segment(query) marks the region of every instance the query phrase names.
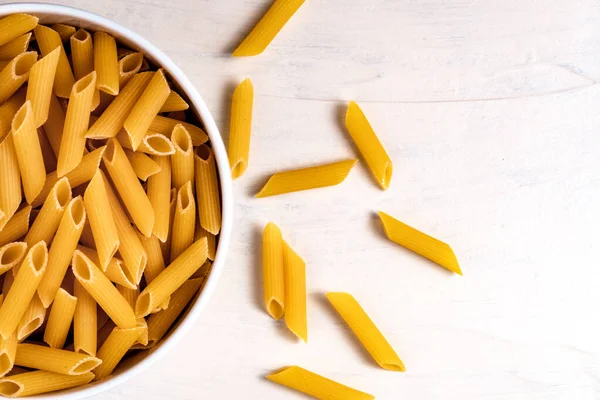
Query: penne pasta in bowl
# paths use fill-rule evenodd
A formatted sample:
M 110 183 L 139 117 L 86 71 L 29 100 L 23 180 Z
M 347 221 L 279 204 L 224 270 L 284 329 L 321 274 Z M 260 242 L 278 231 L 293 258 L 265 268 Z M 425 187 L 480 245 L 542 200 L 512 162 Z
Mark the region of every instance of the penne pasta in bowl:
M 201 96 L 183 72 L 162 52 L 140 36 L 114 22 L 84 10 L 50 4 L 24 3 L 0 5 L 0 126 L 0 273 L 3 282 L 0 294 L 0 366 L 0 397 L 75 399 L 98 394 L 121 383 L 159 359 L 186 333 L 205 307 L 223 269 L 232 229 L 233 201 L 228 157 L 216 124 Z

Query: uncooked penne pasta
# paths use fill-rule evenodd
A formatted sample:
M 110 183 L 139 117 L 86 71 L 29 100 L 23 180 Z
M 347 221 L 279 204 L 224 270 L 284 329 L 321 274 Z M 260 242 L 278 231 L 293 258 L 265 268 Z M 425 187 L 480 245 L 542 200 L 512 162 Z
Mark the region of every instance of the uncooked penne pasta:
M 116 96 L 119 92 L 119 67 L 118 63 L 116 41 L 112 36 L 105 32 L 97 31 L 94 35 L 94 61 L 95 69 L 98 75 L 97 82 L 97 87 L 102 91 L 111 95 Z
M 70 201 L 62 217 L 50 248 L 48 259 L 48 267 L 37 290 L 41 300 L 45 307 L 50 306 L 64 278 L 70 263 L 72 255 L 76 247 L 86 220 L 86 213 L 82 199 L 78 196 Z
M 42 152 L 42 156 L 44 161 L 45 171 L 55 171 L 57 166 L 57 159 L 42 127 L 39 127 L 37 130 L 38 139 L 40 144 L 40 148 Z
M 150 133 L 145 136 L 140 146 L 138 147 L 137 152 L 145 153 L 150 155 L 165 156 L 171 155 L 175 153 L 175 149 L 170 140 L 165 135 L 157 133 Z M 123 148 L 132 149 L 129 139 L 124 129 L 117 134 L 116 138 Z
M 32 33 L 28 32 L 15 38 L 9 42 L 1 46 L 0 47 L 0 60 L 8 61 L 11 60 L 18 55 L 27 51 L 31 39 Z
M 42 58 L 30 69 L 29 76 L 27 94 L 27 100 L 31 102 L 36 127 L 40 127 L 47 121 L 49 110 L 51 97 L 53 93 L 53 85 L 57 69 L 60 53 L 60 49 L 56 48 Z
M 188 248 L 194 241 L 196 214 L 196 208 L 191 181 L 187 181 L 178 191 L 173 221 L 173 229 L 170 254 L 170 262 L 172 262 Z
M 18 239 L 23 237 L 27 232 L 29 228 L 30 219 L 32 208 L 29 204 L 14 214 L 10 220 L 6 224 L 0 232 L 0 246 L 3 246 Z
M 39 25 L 34 30 L 34 34 L 42 55 L 45 56 L 55 49 L 60 48 L 60 54 L 54 82 L 54 92 L 58 97 L 65 98 L 69 98 L 72 88 L 75 83 L 75 79 L 59 34 L 51 28 Z
M 95 300 L 79 281 L 75 279 L 74 284 L 74 295 L 77 299 L 73 320 L 73 330 L 74 350 L 77 352 L 82 352 L 91 356 L 95 356 L 97 351 L 97 304 Z
M 36 290 L 46 269 L 48 258 L 47 245 L 43 242 L 39 242 L 31 246 L 21 265 L 13 283 L 6 294 L 0 310 L 0 334 L 4 339 L 8 339 L 16 330 L 29 304 L 35 295 Z
M 38 18 L 31 15 L 20 13 L 9 15 L 0 19 L 0 46 L 4 45 L 17 37 L 30 31 L 35 28 L 38 22 Z
M 301 257 L 283 240 L 283 253 L 285 318 L 286 326 L 298 337 L 307 343 L 307 318 L 306 295 L 306 271 L 305 264 Z
M 317 399 L 330 400 L 372 400 L 376 398 L 371 395 L 351 388 L 304 369 L 296 366 L 292 366 L 280 370 L 266 377 L 268 380 L 306 394 Z
M 133 150 L 137 150 L 144 138 L 153 120 L 168 97 L 170 92 L 169 86 L 162 69 L 159 69 L 153 76 L 150 82 L 125 120 L 123 126 L 129 137 Z
M 162 113 L 187 110 L 189 107 L 188 103 L 175 91 L 171 90 L 170 94 L 165 102 L 159 112 Z
M 60 288 L 57 293 L 48 317 L 43 339 L 51 348 L 61 349 L 64 347 L 67 337 L 74 315 L 77 302 L 77 298 L 71 295 L 65 290 Z
M 76 30 L 76 28 L 70 25 L 62 24 L 58 23 L 60 24 L 55 24 L 51 26 L 52 29 L 56 31 L 59 35 L 61 39 L 62 42 L 66 42 L 69 41 L 70 37 L 75 34 Z
M 62 390 L 84 385 L 92 381 L 94 374 L 90 372 L 82 375 L 67 375 L 44 371 L 34 371 L 30 372 L 25 372 L 0 379 L 0 395 L 13 398 L 30 396 Z
M 18 341 L 16 337 L 16 331 L 7 339 L 3 339 L 0 335 L 0 377 L 3 377 L 13 369 Z M 4 294 L 0 294 L 0 307 L 3 301 Z
M 299 191 L 338 185 L 345 180 L 351 169 L 356 164 L 356 160 L 346 160 L 338 162 L 276 173 L 272 175 L 264 186 L 256 195 L 257 198 L 267 197 Z
M 165 262 L 162 253 L 159 240 L 155 235 L 152 235 L 148 238 L 138 232 L 138 236 L 148 256 L 148 262 L 144 272 L 144 276 L 147 284 L 151 283 L 165 268 Z
M 118 63 L 119 67 L 119 85 L 122 89 L 134 75 L 135 76 L 140 70 L 144 57 L 143 53 L 139 52 L 135 52 L 127 55 L 121 59 L 120 59 Z
M 232 178 L 235 179 L 241 176 L 247 168 L 249 160 L 249 155 L 251 131 L 253 106 L 254 92 L 252 81 L 250 79 L 246 79 L 236 88 L 233 94 L 232 101 L 230 123 L 230 131 L 228 152 Z
M 262 246 L 263 252 L 263 274 L 265 307 L 270 316 L 275 319 L 280 319 L 284 313 L 285 289 L 283 259 L 283 241 L 281 232 L 278 226 L 270 222 L 265 227 L 263 234 L 263 242 Z
M 85 29 L 79 29 L 70 37 L 71 53 L 74 75 L 76 80 L 80 79 L 92 72 L 95 68 L 94 63 L 94 50 L 92 36 Z M 93 94 L 91 110 L 93 110 L 97 108 L 100 102 L 100 93 L 98 88 L 96 87 Z
M 207 231 L 197 222 L 195 230 L 194 241 L 196 241 L 203 237 L 207 237 L 208 253 L 208 260 L 214 261 L 216 253 L 216 236 Z
M 60 149 L 60 144 L 64 127 L 65 119 L 65 115 L 58 99 L 54 94 L 51 94 L 47 119 L 44 125 L 44 131 L 56 157 L 58 157 Z
M 0 72 L 0 104 L 4 103 L 7 100 L 28 80 L 30 71 L 33 66 L 37 61 L 37 54 L 34 50 L 29 52 L 21 53 L 6 65 Z
M 187 249 L 149 284 L 142 292 L 137 300 L 135 310 L 137 318 L 144 317 L 149 314 L 154 310 L 170 296 L 188 279 L 192 276 L 195 271 L 199 269 L 207 258 L 207 244 L 206 239 L 202 238 L 194 243 Z
M 139 287 L 131 288 L 117 284 L 116 287 L 120 294 L 124 297 L 127 302 L 132 308 L 132 310 L 135 306 L 135 301 L 136 301 L 138 296 L 139 296 L 140 291 Z
M 94 370 L 95 376 L 94 380 L 100 380 L 105 378 L 111 374 L 117 365 L 137 340 L 144 331 L 144 325 L 139 325 L 129 329 L 115 327 L 102 345 L 98 352 L 98 358 L 102 359 L 102 364 Z
M 360 305 L 353 296 L 347 293 L 330 293 L 325 294 L 327 298 L 369 353 L 380 367 L 387 370 L 405 372 L 405 366 L 391 346 Z
M 24 340 L 41 326 L 45 320 L 46 314 L 46 309 L 37 295 L 34 295 L 18 325 L 17 330 L 17 340 L 20 341 Z
M 10 132 L 11 128 L 11 124 L 15 114 L 21 107 L 24 103 L 26 99 L 26 88 L 22 87 L 9 99 L 3 104 L 0 105 L 0 143 L 6 135 Z
M 55 234 L 65 210 L 72 198 L 71 188 L 67 178 L 61 178 L 54 186 L 49 194 L 36 219 L 29 230 L 24 241 L 29 245 L 42 241 L 50 243 Z
M 455 254 L 451 247 L 447 244 L 403 223 L 380 210 L 379 214 L 386 236 L 392 241 L 412 251 L 457 274 L 462 275 L 462 272 Z
M 103 362 L 98 358 L 84 354 L 58 349 L 54 349 L 39 345 L 26 343 L 22 343 L 17 346 L 17 353 L 15 365 L 67 375 L 82 375 L 90 372 Z
M 175 126 L 171 135 L 171 141 L 175 149 L 175 153 L 171 157 L 172 186 L 178 190 L 187 182 L 191 182 L 192 188 L 194 184 L 194 162 L 193 145 L 188 131 L 180 124 Z
M 128 269 L 124 267 L 123 261 L 115 257 L 113 257 L 108 264 L 106 271 L 103 272 L 110 281 L 122 286 L 133 289 L 137 287 L 136 278 L 135 276 L 131 275 Z M 79 245 L 78 244 L 77 249 L 87 256 L 94 264 L 98 265 L 99 261 L 98 254 L 95 249 Z
M 232 54 L 234 57 L 255 56 L 262 53 L 289 20 L 296 12 L 304 2 L 304 0 L 277 0 L 271 7 L 253 29 Z
M 163 259 L 167 260 L 169 259 L 172 237 L 172 230 L 173 224 L 172 224 L 174 216 L 175 209 L 177 196 L 177 190 L 174 188 L 171 189 L 169 204 L 169 230 L 166 241 L 161 243 L 161 248 L 163 255 Z
M 18 111 L 13 120 L 11 130 L 23 185 L 23 191 L 27 202 L 31 204 L 41 191 L 46 180 L 46 172 L 36 127 L 30 101 L 26 101 L 24 105 Z
M 211 149 L 205 145 L 201 145 L 195 149 L 195 170 L 196 190 L 197 200 L 201 226 L 209 232 L 215 235 L 220 232 L 221 226 L 221 208 L 217 172 L 215 164 L 214 156 Z
M 349 133 L 369 168 L 378 185 L 384 190 L 388 189 L 392 176 L 393 166 L 390 158 L 358 104 L 352 101 L 348 107 L 345 120 L 346 127 Z
M 0 275 L 2 275 L 8 271 L 12 269 L 22 261 L 26 254 L 27 248 L 27 244 L 24 242 L 12 242 L 0 247 Z M 161 257 L 162 260 L 162 254 Z
M 160 166 L 147 155 L 143 153 L 139 152 L 135 152 L 128 149 L 124 149 L 126 155 L 130 163 L 136 174 L 140 180 L 145 181 L 151 176 L 156 174 L 160 172 Z
M 17 210 L 22 200 L 21 181 L 21 176 L 13 139 L 12 135 L 8 135 L 4 140 L 0 139 L 0 232 L 0 237 L 5 226 Z
M 157 115 L 152 121 L 149 128 L 149 131 L 155 133 L 161 133 L 165 135 L 170 136 L 176 125 L 181 124 L 188 132 L 192 140 L 193 146 L 198 146 L 204 143 L 208 140 L 208 137 L 202 129 L 192 124 L 163 116 Z
M 93 95 L 96 85 L 96 72 L 94 71 L 76 82 L 72 89 L 66 114 L 64 128 L 59 150 L 57 173 L 60 178 L 78 166 L 82 160 L 85 150 L 85 137 L 84 135 L 88 128 Z
M 163 244 L 167 239 L 169 232 L 170 219 L 169 218 L 169 209 L 171 182 L 172 175 L 171 168 L 171 162 L 170 157 L 160 156 L 151 156 L 152 160 L 159 166 L 160 170 L 158 173 L 148 178 L 147 195 L 152 206 L 154 213 L 155 220 L 153 228 L 153 233 Z

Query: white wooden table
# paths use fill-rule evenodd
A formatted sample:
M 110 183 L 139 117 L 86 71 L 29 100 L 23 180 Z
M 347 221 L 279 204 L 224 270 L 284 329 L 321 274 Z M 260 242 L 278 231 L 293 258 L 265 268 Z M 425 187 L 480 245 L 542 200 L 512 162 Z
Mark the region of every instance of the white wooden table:
M 600 8 L 594 0 L 309 0 L 262 56 L 234 60 L 229 54 L 272 2 L 268 0 L 80 0 L 76 5 L 107 17 L 136 31 L 165 51 L 187 73 L 207 102 L 225 138 L 228 134 L 229 103 L 233 85 L 251 76 L 256 93 L 250 169 L 235 184 L 236 226 L 225 272 L 211 302 L 191 332 L 168 355 L 148 371 L 96 399 L 300 399 L 304 397 L 264 380 L 266 374 L 285 365 L 299 365 L 375 395 L 379 399 L 593 400 L 600 397 L 600 269 L 598 263 L 600 228 L 600 73 Z M 388 150 L 395 166 L 391 188 L 386 193 L 377 188 L 361 163 L 339 187 L 257 200 L 252 197 L 271 172 L 357 156 L 341 123 L 347 99 L 357 99 Z M 268 318 L 261 301 L 260 233 L 267 220 L 277 222 L 286 237 L 307 262 L 309 294 L 309 344 L 298 344 L 282 325 Z M 386 372 L 376 367 L 325 301 L 323 293 L 334 290 L 350 291 L 361 302 L 406 363 L 407 373 Z M 374 214 L 379 208 L 453 245 L 465 277 L 452 275 L 387 241 Z M 71 6 L 73 1 L 53 0 Z

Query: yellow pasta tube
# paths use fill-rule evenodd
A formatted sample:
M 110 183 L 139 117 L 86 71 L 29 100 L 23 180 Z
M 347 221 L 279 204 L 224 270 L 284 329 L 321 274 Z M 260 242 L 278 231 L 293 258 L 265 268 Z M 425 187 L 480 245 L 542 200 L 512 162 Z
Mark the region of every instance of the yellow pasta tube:
M 263 234 L 263 272 L 264 294 L 265 307 L 270 316 L 275 319 L 280 319 L 284 313 L 284 289 L 285 291 L 283 260 L 283 241 L 281 232 L 278 226 L 270 222 L 265 227 Z
M 0 72 L 0 104 L 4 103 L 7 100 L 28 80 L 31 69 L 37 60 L 37 53 L 34 51 L 22 53 L 17 56 L 4 67 Z
M 164 72 L 161 68 L 155 73 L 150 82 L 138 100 L 123 124 L 133 148 L 135 151 L 140 146 L 151 124 L 153 119 L 157 114 L 169 95 L 170 89 L 165 77 Z
M 208 260 L 214 261 L 216 253 L 216 236 L 207 231 L 201 227 L 199 223 L 196 223 L 195 235 L 194 236 L 194 241 L 198 240 L 203 237 L 207 238 L 208 250 Z
M 382 189 L 387 190 L 391 181 L 393 168 L 391 160 L 388 155 L 382 144 L 375 133 L 369 122 L 357 103 L 351 101 L 348 107 L 345 121 L 346 127 L 355 144 L 368 166 L 373 176 L 378 184 Z
M 133 310 L 111 282 L 93 262 L 79 250 L 76 250 L 73 256 L 72 266 L 74 274 L 78 281 L 95 300 L 99 305 L 115 323 L 119 328 L 126 329 L 136 327 L 136 318 Z
M 57 32 L 50 28 L 39 24 L 34 30 L 34 34 L 41 52 L 42 56 L 45 56 L 55 49 L 60 48 L 60 55 L 54 81 L 54 92 L 58 97 L 69 98 L 72 88 L 75 83 L 75 79 L 61 40 L 60 36 Z
M 253 107 L 254 89 L 251 79 L 245 79 L 234 91 L 232 100 L 230 124 L 230 131 L 228 151 L 230 166 L 233 180 L 240 177 L 248 167 Z
M 127 55 L 120 60 L 118 64 L 119 66 L 119 84 L 120 88 L 123 88 L 133 76 L 134 76 L 140 71 L 144 57 L 143 53 L 139 52 L 135 52 Z
M 2 275 L 13 268 L 22 261 L 26 254 L 27 248 L 27 244 L 24 242 L 12 242 L 0 247 L 0 275 Z M 161 257 L 162 260 L 162 254 Z
M 173 188 L 171 190 L 169 204 L 169 232 L 167 238 L 165 242 L 161 242 L 161 249 L 163 254 L 163 258 L 166 260 L 170 259 L 169 255 L 171 246 L 172 236 L 172 224 L 174 215 L 177 196 L 177 190 Z
M 138 317 L 144 317 L 149 314 L 168 298 L 188 279 L 192 276 L 195 271 L 199 269 L 207 258 L 207 241 L 203 238 L 194 243 L 162 272 L 145 288 L 137 299 L 135 311 Z
M 90 372 L 82 375 L 67 375 L 44 371 L 33 371 L 31 372 L 25 372 L 0 379 L 0 395 L 11 398 L 24 397 L 30 396 L 62 390 L 84 385 L 92 381 L 94 374 Z
M 149 132 L 158 133 L 170 136 L 176 125 L 181 124 L 188 132 L 192 140 L 193 146 L 198 146 L 208 141 L 208 137 L 202 129 L 192 124 L 163 116 L 157 115 L 152 121 L 149 128 Z
M 195 152 L 195 169 L 196 191 L 198 202 L 198 210 L 200 217 L 201 226 L 209 232 L 216 235 L 221 230 L 221 208 L 217 172 L 215 164 L 214 156 L 211 149 L 205 145 L 200 145 Z
M 196 206 L 191 185 L 191 181 L 187 181 L 178 192 L 173 221 L 173 234 L 170 253 L 170 262 L 172 262 L 188 248 L 194 242 L 196 214 Z
M 17 37 L 30 31 L 35 28 L 38 22 L 38 18 L 34 16 L 21 13 L 9 15 L 0 19 L 0 46 L 4 45 Z
M 30 217 L 32 208 L 29 204 L 22 209 L 15 213 L 0 232 L 0 246 L 3 246 L 20 238 L 24 236 L 27 232 L 29 228 Z
M 94 370 L 95 376 L 95 380 L 100 380 L 105 378 L 111 374 L 117 365 L 145 330 L 141 323 L 140 325 L 127 329 L 116 327 L 112 331 L 101 347 L 98 352 L 98 358 L 102 359 L 102 364 Z
M 151 283 L 165 268 L 165 264 L 160 245 L 159 239 L 154 235 L 147 238 L 138 232 L 138 236 L 148 256 L 148 262 L 144 272 L 144 276 L 147 284 Z
M 175 126 L 171 135 L 171 141 L 175 149 L 175 153 L 171 156 L 172 178 L 172 186 L 179 190 L 188 180 L 193 186 L 194 182 L 194 161 L 193 146 L 191 138 L 186 129 L 180 124 Z
M 123 266 L 123 261 L 115 257 L 113 257 L 109 262 L 106 271 L 103 272 L 110 281 L 122 286 L 132 289 L 137 288 L 136 277 L 130 274 L 129 270 Z M 99 263 L 98 253 L 94 249 L 80 245 L 78 245 L 77 249 L 87 256 L 94 264 L 98 265 Z
M 1 143 L 4 137 L 10 132 L 11 128 L 11 124 L 15 114 L 22 106 L 26 99 L 26 88 L 22 87 L 21 89 L 17 91 L 14 95 L 3 104 L 0 105 L 0 141 Z
M 99 169 L 90 182 L 84 194 L 84 203 L 98 254 L 100 263 L 99 264 L 100 268 L 105 271 L 109 263 L 119 248 L 119 237 L 112 213 L 106 189 L 106 185 L 101 171 Z
M 85 148 L 85 139 L 84 135 L 88 128 L 92 101 L 96 83 L 96 72 L 94 71 L 76 82 L 71 93 L 65 119 L 64 128 L 59 150 L 57 173 L 59 177 L 63 176 L 77 167 L 82 160 Z
M 56 157 L 58 157 L 60 149 L 60 144 L 64 127 L 65 115 L 58 99 L 53 93 L 50 97 L 49 107 L 47 119 L 44 125 L 43 125 L 45 133 Z
M 369 353 L 380 367 L 387 370 L 405 372 L 405 367 L 403 363 L 385 338 L 353 296 L 347 293 L 335 293 L 331 292 L 326 294 L 327 298 Z
M 74 295 L 77 299 L 73 320 L 73 332 L 74 348 L 76 352 L 82 352 L 91 356 L 95 356 L 97 351 L 97 303 L 91 295 L 78 280 L 75 280 L 73 286 Z
M 174 147 L 170 140 L 165 135 L 156 133 L 150 133 L 145 136 L 137 151 L 151 155 L 162 156 L 167 156 L 175 153 Z M 127 135 L 123 129 L 116 137 L 121 146 L 125 148 L 132 149 L 132 146 Z
M 392 241 L 412 251 L 457 274 L 462 275 L 462 272 L 454 252 L 448 244 L 432 237 L 405 224 L 385 213 L 380 211 L 379 214 L 386 236 Z
M 66 341 L 67 337 L 74 315 L 77 302 L 77 298 L 71 295 L 65 290 L 60 288 L 57 293 L 50 311 L 43 339 L 51 348 L 62 349 Z
M 59 35 L 61 39 L 62 42 L 66 42 L 69 41 L 70 37 L 75 34 L 76 30 L 76 28 L 70 25 L 62 24 L 58 23 L 60 24 L 52 24 L 51 29 L 55 30 Z
M 371 395 L 351 388 L 304 369 L 296 366 L 292 366 L 280 370 L 266 377 L 268 380 L 306 394 L 317 399 L 328 400 L 372 400 L 376 398 Z
M 233 57 L 255 56 L 262 53 L 289 20 L 296 12 L 304 2 L 304 0 L 277 0 L 238 47 L 233 51 Z
M 162 113 L 187 110 L 189 107 L 188 103 L 175 91 L 171 90 L 171 91 L 167 99 L 161 108 L 159 112 Z
M 42 241 L 50 243 L 55 234 L 65 210 L 72 198 L 71 188 L 67 178 L 61 178 L 54 186 L 49 194 L 36 219 L 29 230 L 25 238 L 25 242 L 29 245 Z
M 29 75 L 27 94 L 27 100 L 31 102 L 36 127 L 42 126 L 46 121 L 48 116 L 54 81 L 57 69 L 60 53 L 60 49 L 56 48 L 38 61 L 30 70 Z
M 94 61 L 95 69 L 98 75 L 97 86 L 100 90 L 111 95 L 116 96 L 119 92 L 119 67 L 118 63 L 116 41 L 112 36 L 104 32 L 98 31 L 94 33 Z
M 123 150 L 117 141 L 114 138 L 108 141 L 105 152 L 103 157 L 104 163 L 113 183 L 123 202 L 138 229 L 147 237 L 151 236 L 154 223 L 154 212 L 152 206 Z
M 56 171 L 57 161 L 52 148 L 42 127 L 39 127 L 37 130 L 38 139 L 39 141 L 45 168 L 46 171 Z
M 307 343 L 307 319 L 306 296 L 306 275 L 305 264 L 301 257 L 283 240 L 283 255 L 285 311 L 285 321 L 288 328 L 299 338 Z
M 0 47 L 0 60 L 11 60 L 18 55 L 27 51 L 31 39 L 32 33 L 28 32 L 15 38 L 9 42 L 1 46 Z
M 37 290 L 41 300 L 45 307 L 50 306 L 64 278 L 70 263 L 73 252 L 75 250 L 86 220 L 86 213 L 82 199 L 78 196 L 70 201 L 62 217 L 49 251 L 48 262 L 48 266 L 46 271 Z
M 128 149 L 124 149 L 126 155 L 130 163 L 136 174 L 140 180 L 145 181 L 151 176 L 156 174 L 160 172 L 160 166 L 147 155 L 143 153 L 139 152 L 134 152 Z
M 17 346 L 17 352 L 15 364 L 23 367 L 42 370 L 67 375 L 82 375 L 90 372 L 102 363 L 101 359 L 84 354 L 32 344 L 26 343 L 22 343 Z
M 22 200 L 21 181 L 21 176 L 16 152 L 12 135 L 8 135 L 4 140 L 0 140 L 0 231 L 0 235 L 5 226 L 17 210 Z
M 0 334 L 4 339 L 8 339 L 10 335 L 14 333 L 29 304 L 34 296 L 37 288 L 45 271 L 48 260 L 48 252 L 45 242 L 38 242 L 30 248 L 24 260 L 21 265 L 13 283 L 5 297 L 0 310 Z
M 17 327 L 17 337 L 18 341 L 22 341 L 39 328 L 40 328 L 45 320 L 46 314 L 46 310 L 36 294 L 34 295 Z
M 16 354 L 16 350 L 18 341 L 15 332 L 7 339 L 3 339 L 0 335 L 0 377 L 4 376 L 12 370 L 14 366 L 14 362 Z M 0 293 L 0 307 L 3 301 L 4 295 Z
M 267 197 L 299 191 L 338 185 L 343 182 L 355 164 L 357 160 L 347 160 L 339 162 L 276 173 L 272 175 L 264 186 L 256 195 L 257 198 Z
M 158 165 L 160 169 L 158 173 L 148 178 L 147 195 L 152 206 L 154 213 L 155 220 L 153 228 L 153 233 L 158 239 L 164 243 L 167 239 L 169 232 L 170 219 L 169 218 L 169 209 L 171 182 L 172 175 L 171 168 L 171 161 L 169 157 L 161 156 L 151 156 L 153 161 Z
M 70 41 L 73 63 L 73 71 L 76 79 L 80 79 L 85 76 L 94 71 L 94 49 L 91 35 L 84 29 L 79 29 L 75 34 L 70 37 Z

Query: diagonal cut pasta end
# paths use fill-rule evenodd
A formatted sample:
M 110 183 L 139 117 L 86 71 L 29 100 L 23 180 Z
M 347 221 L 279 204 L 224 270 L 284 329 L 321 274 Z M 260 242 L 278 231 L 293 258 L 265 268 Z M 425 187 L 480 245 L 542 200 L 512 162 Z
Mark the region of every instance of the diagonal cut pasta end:
M 267 303 L 266 307 L 268 312 L 270 316 L 276 320 L 279 320 L 284 314 L 284 306 L 282 302 L 278 299 L 275 297 L 271 297 Z

